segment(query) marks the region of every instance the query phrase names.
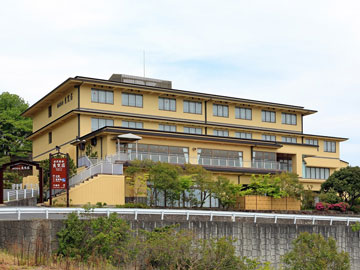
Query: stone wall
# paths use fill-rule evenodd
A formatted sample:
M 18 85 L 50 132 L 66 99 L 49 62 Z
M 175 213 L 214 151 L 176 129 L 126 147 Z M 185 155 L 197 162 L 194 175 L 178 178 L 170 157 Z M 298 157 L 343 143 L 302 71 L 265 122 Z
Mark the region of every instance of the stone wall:
M 203 238 L 228 236 L 236 239 L 235 244 L 238 255 L 254 258 L 258 258 L 262 261 L 269 261 L 278 266 L 281 256 L 291 248 L 291 242 L 300 232 L 320 233 L 326 237 L 330 236 L 336 239 L 339 248 L 350 253 L 352 269 L 360 269 L 360 239 L 359 232 L 352 232 L 351 228 L 341 224 L 328 225 L 324 224 L 320 225 L 284 223 L 278 224 L 266 220 L 255 223 L 251 220 L 236 220 L 236 222 L 225 220 L 220 220 L 210 221 L 203 217 L 192 217 L 187 222 L 186 218 L 172 217 L 166 217 L 161 221 L 159 216 L 148 216 L 140 216 L 138 221 L 133 220 L 133 216 L 126 217 L 129 221 L 132 228 L 150 230 L 167 225 L 178 224 L 180 229 L 190 229 L 195 233 L 196 237 Z M 23 247 L 27 250 L 55 250 L 57 246 L 56 233 L 63 227 L 63 221 L 59 220 L 34 220 L 32 221 L 0 221 L 0 248 L 8 248 L 15 243 Z
M 4 202 L 4 206 L 8 207 L 17 206 L 36 206 L 37 204 L 37 197 L 31 197 L 33 198 L 29 198 L 17 200 L 12 201 Z

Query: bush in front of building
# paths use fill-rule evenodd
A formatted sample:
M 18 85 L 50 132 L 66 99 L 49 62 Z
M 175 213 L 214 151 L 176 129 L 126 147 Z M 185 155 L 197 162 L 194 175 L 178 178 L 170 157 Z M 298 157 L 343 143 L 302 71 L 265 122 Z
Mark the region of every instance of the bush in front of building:
M 322 192 L 329 192 L 333 190 L 341 199 L 341 201 L 348 203 L 351 207 L 356 204 L 358 198 L 360 198 L 360 167 L 356 166 L 356 167 L 347 166 L 349 167 L 339 169 L 341 170 L 336 171 L 322 184 L 321 189 Z
M 292 270 L 296 269 L 309 270 L 322 270 L 326 269 L 333 270 L 350 270 L 350 263 L 349 254 L 346 252 L 337 250 L 336 241 L 330 237 L 326 240 L 321 234 L 312 234 L 305 232 L 299 235 L 293 242 L 293 246 L 292 250 L 286 253 L 282 258 L 284 270 Z
M 201 270 L 205 269 L 214 270 L 272 270 L 268 263 L 261 264 L 258 260 L 237 256 L 235 252 L 234 240 L 230 238 L 211 239 L 198 239 L 190 230 L 180 230 L 177 225 L 167 226 L 149 231 L 139 230 L 134 232 L 124 220 L 117 218 L 116 214 L 112 214 L 108 217 L 81 219 L 75 214 L 71 214 L 65 222 L 65 227 L 58 233 L 59 247 L 57 252 L 59 257 L 88 263 L 94 266 L 98 261 L 105 265 L 108 263 L 120 269 L 162 269 L 167 270 L 186 269 Z
M 342 211 L 340 212 L 345 212 L 350 208 L 348 203 L 341 202 L 333 204 L 331 204 L 324 202 L 320 202 L 316 204 L 315 209 L 319 211 L 331 210 Z
M 281 198 L 288 197 L 300 199 L 304 192 L 304 187 L 300 182 L 297 175 L 293 173 L 286 173 L 282 172 L 284 173 L 272 175 L 268 174 L 264 175 L 252 175 L 250 184 L 247 186 L 247 190 L 241 194 L 244 195 L 254 195 L 267 196 L 275 198 Z

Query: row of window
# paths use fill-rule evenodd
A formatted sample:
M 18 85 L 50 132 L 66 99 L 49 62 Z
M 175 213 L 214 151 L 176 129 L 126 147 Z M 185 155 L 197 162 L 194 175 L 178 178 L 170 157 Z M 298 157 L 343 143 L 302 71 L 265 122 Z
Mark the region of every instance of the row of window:
M 158 145 L 138 144 L 138 158 L 143 159 L 147 158 L 156 159 L 155 161 L 160 161 L 178 163 L 179 160 L 173 159 L 175 156 L 182 157 L 181 162 L 183 163 L 188 160 L 189 149 L 186 147 L 182 147 Z M 242 166 L 243 156 L 243 152 L 239 151 L 234 151 L 213 149 L 199 148 L 197 151 L 199 164 L 204 165 L 219 165 Z M 276 161 L 280 165 L 280 169 L 292 172 L 292 156 L 287 154 L 277 154 L 273 152 L 253 151 L 252 157 L 253 166 L 260 166 L 263 168 L 271 168 L 276 165 Z M 310 179 L 327 179 L 330 175 L 330 168 L 305 167 L 305 173 L 304 177 Z M 129 154 L 134 154 L 135 148 L 135 144 L 129 144 L 127 150 Z M 123 144 L 121 150 L 125 151 Z
M 329 176 L 330 175 L 330 171 L 329 168 L 320 168 L 310 167 L 306 167 L 305 172 L 305 178 L 312 179 L 322 179 L 326 180 Z
M 91 98 L 92 102 L 100 103 L 113 104 L 114 102 L 114 96 L 113 91 L 105 90 L 91 89 Z M 139 94 L 127 93 L 122 93 L 122 105 L 125 106 L 139 107 L 143 107 L 143 95 Z M 176 111 L 176 99 L 172 98 L 159 97 L 158 104 L 159 110 Z M 183 109 L 185 113 L 202 114 L 202 102 L 194 101 L 186 101 L 185 99 Z M 252 120 L 252 108 L 247 108 L 235 107 L 235 118 L 237 119 Z M 213 115 L 220 117 L 229 117 L 229 109 L 228 105 L 217 104 L 213 104 Z M 282 124 L 297 125 L 296 114 L 282 113 Z M 262 121 L 276 123 L 276 114 L 274 111 L 270 111 L 262 110 Z
M 297 118 L 296 114 L 287 113 L 283 113 L 281 114 L 282 118 L 282 124 L 293 125 L 297 125 Z M 270 111 L 262 110 L 262 121 L 265 122 L 275 123 L 276 121 L 276 114 L 274 111 Z
M 114 120 L 110 119 L 96 118 L 91 118 L 91 127 L 92 131 L 102 128 L 106 126 L 114 126 Z M 122 127 L 143 129 L 143 122 L 139 122 L 133 121 L 122 120 Z M 336 143 L 331 141 L 324 141 L 324 152 L 336 152 Z M 159 130 L 164 131 L 173 132 L 177 132 L 176 125 L 163 124 L 159 124 Z M 184 133 L 193 134 L 202 134 L 202 128 L 190 127 L 184 127 Z M 229 130 L 213 129 L 213 136 L 228 137 L 229 135 Z M 243 139 L 252 139 L 252 134 L 247 132 L 236 132 L 235 137 Z M 282 136 L 282 142 L 289 143 L 297 143 L 297 137 Z M 262 140 L 267 141 L 271 141 L 276 142 L 276 135 L 262 134 Z M 314 139 L 305 139 L 305 144 L 314 145 L 318 145 L 318 140 Z

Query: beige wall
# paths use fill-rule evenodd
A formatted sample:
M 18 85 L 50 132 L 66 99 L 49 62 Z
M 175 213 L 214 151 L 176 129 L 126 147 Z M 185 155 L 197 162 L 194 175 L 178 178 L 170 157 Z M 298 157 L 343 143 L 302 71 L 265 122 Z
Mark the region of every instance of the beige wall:
M 83 85 L 81 88 L 80 101 L 81 108 L 88 108 L 112 112 L 110 111 L 117 112 L 164 117 L 183 119 L 203 121 L 205 120 L 205 100 L 192 97 L 168 95 L 161 94 L 155 91 L 150 93 L 143 91 L 126 88 L 95 87 L 92 85 Z M 267 107 L 254 106 L 250 106 L 240 103 L 221 103 L 229 106 L 229 117 L 219 117 L 213 116 L 213 104 L 222 104 L 218 102 L 208 101 L 207 104 L 207 120 L 210 122 L 216 122 L 220 124 L 225 124 L 251 126 L 293 131 L 301 132 L 301 114 L 293 111 L 276 109 L 276 123 L 262 122 L 261 110 L 274 110 Z M 91 102 L 91 88 L 97 89 L 114 91 L 114 104 L 106 104 Z M 143 94 L 143 107 L 138 107 L 122 106 L 121 94 L 122 92 L 139 94 Z M 188 100 L 202 102 L 202 114 L 183 113 L 183 100 Z M 176 111 L 166 111 L 158 109 L 158 97 L 176 98 Z M 235 107 L 244 107 L 252 109 L 252 120 L 235 119 Z M 281 112 L 292 113 L 297 115 L 297 125 L 287 125 L 281 123 Z
M 125 204 L 125 183 L 124 176 L 114 175 L 99 175 L 87 181 L 86 181 L 75 187 L 70 189 L 69 193 L 70 203 L 72 205 L 84 205 L 88 203 L 94 205 L 98 202 L 105 203 L 108 205 L 121 205 Z M 66 194 L 53 198 L 53 204 L 66 204 Z
M 37 161 L 42 160 L 48 158 L 49 153 L 47 151 L 54 149 L 51 151 L 55 152 L 55 146 L 61 146 L 61 151 L 70 154 L 71 158 L 76 159 L 76 148 L 68 142 L 75 140 L 77 135 L 77 118 L 78 117 L 74 116 L 63 122 L 59 122 L 54 126 L 43 132 L 32 139 L 33 143 L 33 158 Z M 52 131 L 52 143 L 49 143 L 49 137 L 48 133 Z M 62 145 L 66 143 L 66 145 Z
M 57 99 L 51 102 L 49 102 L 42 106 L 36 114 L 32 116 L 33 122 L 33 132 L 34 132 L 53 121 L 62 116 L 73 109 L 77 108 L 78 102 L 77 89 L 72 86 L 67 89 L 64 93 L 59 94 Z M 51 104 L 52 108 L 52 116 L 48 118 L 48 108 Z M 72 94 L 72 100 L 65 103 L 64 98 Z M 57 104 L 62 101 L 63 105 L 58 108 Z

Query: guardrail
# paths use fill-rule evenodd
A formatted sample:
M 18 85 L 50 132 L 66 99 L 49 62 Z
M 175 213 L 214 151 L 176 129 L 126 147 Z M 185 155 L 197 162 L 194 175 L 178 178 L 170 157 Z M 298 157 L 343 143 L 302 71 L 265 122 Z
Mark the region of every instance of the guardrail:
M 75 212 L 79 215 L 83 214 L 100 215 L 104 215 L 109 216 L 112 212 L 121 215 L 133 215 L 135 220 L 137 220 L 139 215 L 160 215 L 162 221 L 166 215 L 170 215 L 185 216 L 188 221 L 191 216 L 204 216 L 209 218 L 209 221 L 213 221 L 213 217 L 229 217 L 234 223 L 237 218 L 251 218 L 255 224 L 258 218 L 273 219 L 275 224 L 280 220 L 291 220 L 295 224 L 300 220 L 304 220 L 311 221 L 311 225 L 315 225 L 317 221 L 328 221 L 330 226 L 335 222 L 344 222 L 348 227 L 351 223 L 360 222 L 360 218 L 341 216 L 327 216 L 305 215 L 280 214 L 270 213 L 239 212 L 223 211 L 184 210 L 168 209 L 139 209 L 117 208 L 95 208 L 90 211 L 86 211 L 82 208 L 21 208 L 3 207 L 5 208 L 0 208 L 0 219 L 4 220 L 9 219 L 14 219 L 21 220 L 22 216 L 25 219 L 36 219 L 40 218 L 49 219 L 50 215 L 59 215 L 57 216 L 53 216 L 54 219 L 61 218 L 65 215 Z
M 11 201 L 23 199 L 30 198 L 38 196 L 39 192 L 37 189 L 22 189 L 20 190 L 8 190 L 4 191 L 4 200 L 7 201 Z

